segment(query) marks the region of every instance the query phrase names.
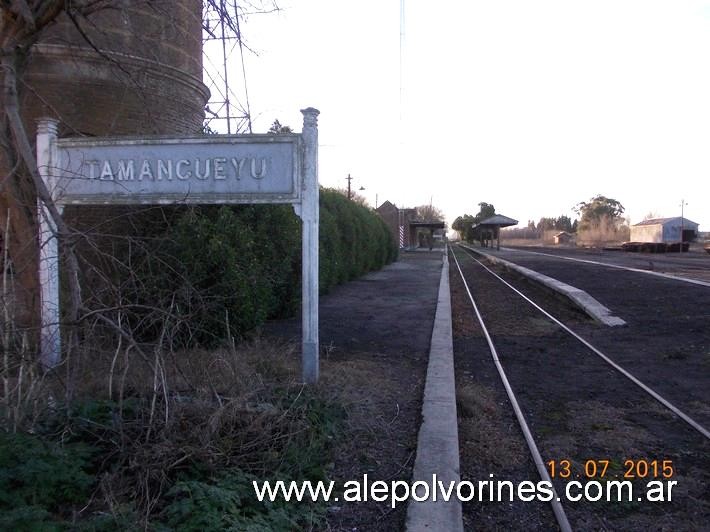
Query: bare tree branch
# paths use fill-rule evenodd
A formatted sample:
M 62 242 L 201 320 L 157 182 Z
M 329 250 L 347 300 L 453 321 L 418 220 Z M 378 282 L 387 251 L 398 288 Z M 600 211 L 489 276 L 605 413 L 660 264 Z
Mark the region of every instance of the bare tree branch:
M 69 240 L 71 233 L 52 198 L 40 174 L 24 125 L 20 116 L 17 98 L 15 65 L 12 56 L 5 55 L 2 59 L 2 64 L 5 70 L 4 81 L 5 112 L 9 120 L 10 126 L 17 145 L 19 154 L 29 172 L 38 197 L 48 210 L 59 235 Z M 75 322 L 78 314 L 81 298 L 80 287 L 78 281 L 78 263 L 69 241 L 69 249 L 67 255 L 69 271 L 68 279 L 70 288 L 70 302 L 68 315 L 71 322 Z
M 30 9 L 25 0 L 13 0 L 12 4 L 16 11 L 18 13 L 22 16 L 28 25 L 31 30 L 35 30 L 35 22 L 34 17 Z

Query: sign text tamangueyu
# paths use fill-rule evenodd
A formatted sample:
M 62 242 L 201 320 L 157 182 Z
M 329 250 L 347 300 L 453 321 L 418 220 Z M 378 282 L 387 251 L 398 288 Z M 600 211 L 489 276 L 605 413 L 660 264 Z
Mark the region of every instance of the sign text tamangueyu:
M 58 200 L 65 204 L 157 203 L 187 202 L 191 203 L 296 202 L 300 199 L 299 135 L 261 136 L 218 136 L 178 139 L 104 140 L 96 142 L 83 139 L 63 139 L 58 141 L 59 161 L 55 193 Z

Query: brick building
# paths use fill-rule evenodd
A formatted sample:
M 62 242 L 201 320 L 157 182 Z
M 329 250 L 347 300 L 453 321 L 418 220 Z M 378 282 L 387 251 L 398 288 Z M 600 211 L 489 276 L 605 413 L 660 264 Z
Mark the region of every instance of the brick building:
M 442 221 L 425 221 L 417 219 L 417 210 L 412 208 L 410 209 L 400 209 L 394 204 L 386 200 L 375 210 L 385 223 L 389 229 L 394 239 L 398 244 L 400 249 L 415 248 L 424 244 L 419 239 L 423 234 L 427 240 L 433 240 L 433 234 L 435 230 L 444 229 L 446 224 Z

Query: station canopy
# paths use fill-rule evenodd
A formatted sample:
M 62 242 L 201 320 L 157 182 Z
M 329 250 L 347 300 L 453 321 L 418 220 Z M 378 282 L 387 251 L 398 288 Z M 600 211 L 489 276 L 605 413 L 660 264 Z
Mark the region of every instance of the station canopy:
M 481 244 L 486 246 L 484 235 L 489 234 L 491 238 L 497 237 L 497 249 L 500 250 L 500 228 L 512 226 L 519 224 L 517 220 L 498 214 L 483 220 L 479 223 L 473 226 L 474 233 L 477 238 L 481 239 Z
M 421 221 L 410 221 L 409 223 L 410 227 L 420 228 L 437 229 L 445 229 L 445 222 L 441 221 L 427 221 L 429 222 Z
M 474 229 L 493 229 L 503 227 L 507 227 L 517 225 L 519 222 L 516 220 L 503 215 L 497 214 L 484 220 L 473 226 Z

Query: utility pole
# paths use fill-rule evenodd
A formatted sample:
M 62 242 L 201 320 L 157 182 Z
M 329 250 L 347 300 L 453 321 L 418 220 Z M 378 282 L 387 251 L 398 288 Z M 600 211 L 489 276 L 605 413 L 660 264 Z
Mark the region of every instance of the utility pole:
M 354 178 L 353 179 L 349 173 L 346 179 L 348 182 L 347 192 L 347 196 L 348 200 L 352 200 L 351 182 Z M 366 190 L 363 185 L 359 189 L 360 193 L 361 192 Z
M 687 204 L 683 198 L 681 201 L 681 217 L 680 238 L 680 247 L 679 252 L 682 253 L 683 249 L 684 233 L 683 235 L 684 229 L 684 205 L 686 205 Z

